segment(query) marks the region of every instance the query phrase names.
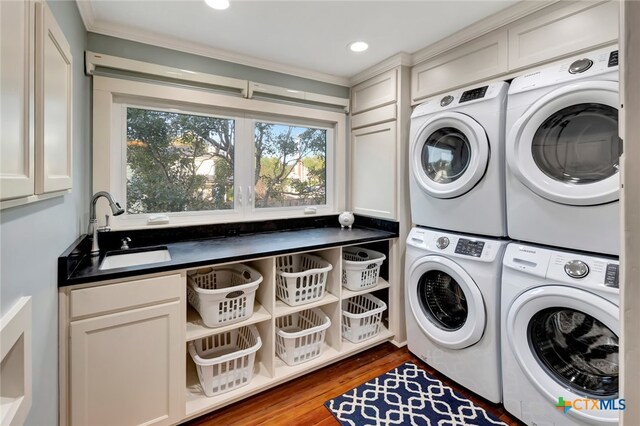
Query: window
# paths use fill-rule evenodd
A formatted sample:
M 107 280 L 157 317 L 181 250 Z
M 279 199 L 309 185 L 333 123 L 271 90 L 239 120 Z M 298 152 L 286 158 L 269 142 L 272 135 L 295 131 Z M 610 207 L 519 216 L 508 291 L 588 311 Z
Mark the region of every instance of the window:
M 322 205 L 326 204 L 326 168 L 327 130 L 314 128 L 263 122 L 256 122 L 254 127 L 255 139 L 255 162 L 255 207 L 260 208 Z
M 224 210 L 234 209 L 234 120 L 193 114 L 186 114 L 142 108 L 127 107 L 126 118 L 126 210 L 128 214 Z
M 344 146 L 345 114 L 317 109 L 228 96 L 202 90 L 94 76 L 94 191 L 107 190 L 126 208 L 126 214 L 111 219 L 113 228 L 142 227 L 158 222 L 175 225 L 283 218 L 314 214 L 336 213 L 344 208 Z

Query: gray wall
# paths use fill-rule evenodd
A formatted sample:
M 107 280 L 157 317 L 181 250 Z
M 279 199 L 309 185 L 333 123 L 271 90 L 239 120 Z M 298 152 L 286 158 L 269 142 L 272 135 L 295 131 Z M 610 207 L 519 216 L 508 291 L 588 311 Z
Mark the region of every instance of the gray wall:
M 307 79 L 237 64 L 183 52 L 94 33 L 88 33 L 88 50 L 99 53 L 121 57 L 185 69 L 252 81 L 260 83 L 273 85 L 339 97 L 349 98 L 349 88 L 342 86 Z
M 90 187 L 90 81 L 84 74 L 84 51 L 86 47 L 87 35 L 75 2 L 71 0 L 58 0 L 47 2 L 71 46 L 73 58 L 73 142 L 73 189 L 70 195 L 4 210 L 0 214 L 1 268 L 0 293 L 0 316 L 4 313 L 22 296 L 32 296 L 33 322 L 33 405 L 25 424 L 39 426 L 56 424 L 58 417 L 58 369 L 57 258 L 80 234 L 84 233 L 87 225 Z

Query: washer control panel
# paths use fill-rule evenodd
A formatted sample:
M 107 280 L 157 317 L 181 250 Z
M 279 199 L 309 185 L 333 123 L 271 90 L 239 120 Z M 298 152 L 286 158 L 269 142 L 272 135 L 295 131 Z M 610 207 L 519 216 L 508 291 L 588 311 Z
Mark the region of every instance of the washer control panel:
M 589 268 L 587 264 L 580 260 L 572 260 L 564 264 L 564 269 L 567 275 L 573 278 L 583 278 L 587 276 L 589 272 Z
M 604 285 L 608 287 L 619 288 L 619 265 L 617 264 L 611 263 L 607 265 L 605 275 L 605 281 Z
M 419 249 L 425 255 L 432 254 L 445 255 L 451 258 L 463 258 L 469 260 L 483 262 L 493 262 L 500 256 L 508 242 L 499 240 L 488 239 L 482 238 L 482 239 L 425 228 L 415 227 L 410 232 L 406 240 L 407 246 Z
M 503 261 L 503 265 L 509 269 L 516 270 L 528 275 L 532 275 L 544 278 L 549 282 L 560 285 L 567 284 L 612 293 L 618 293 L 619 262 L 613 257 L 598 257 L 580 253 L 551 250 L 542 247 L 523 245 L 512 243 L 507 247 Z
M 482 253 L 485 243 L 482 241 L 460 238 L 456 244 L 455 253 L 470 256 L 477 257 L 481 257 Z
M 469 90 L 468 90 L 462 93 L 459 103 L 462 103 L 474 100 L 483 98 L 485 95 L 489 86 L 484 86 L 482 87 Z

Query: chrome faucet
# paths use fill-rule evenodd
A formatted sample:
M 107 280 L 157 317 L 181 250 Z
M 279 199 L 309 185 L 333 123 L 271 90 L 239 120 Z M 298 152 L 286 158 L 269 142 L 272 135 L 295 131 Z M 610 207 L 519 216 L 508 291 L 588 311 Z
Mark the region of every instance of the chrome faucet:
M 110 229 L 108 226 L 108 215 L 107 218 L 107 226 L 99 229 L 96 217 L 96 204 L 99 198 L 103 197 L 107 199 L 110 207 L 114 216 L 117 216 L 122 214 L 126 211 L 121 207 L 119 203 L 115 202 L 110 194 L 104 191 L 100 191 L 93 195 L 90 207 L 90 220 L 87 233 L 92 237 L 92 244 L 91 255 L 95 256 L 99 254 L 98 235 L 98 231 L 106 231 Z

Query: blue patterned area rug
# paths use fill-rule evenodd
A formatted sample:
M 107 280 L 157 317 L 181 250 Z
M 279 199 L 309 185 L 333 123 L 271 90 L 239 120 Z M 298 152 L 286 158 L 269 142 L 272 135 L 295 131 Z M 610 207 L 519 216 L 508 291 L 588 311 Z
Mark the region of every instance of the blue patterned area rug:
M 489 425 L 508 425 L 486 411 L 427 373 L 416 365 L 411 363 L 406 363 L 334 399 L 324 402 L 326 406 L 343 426 L 388 425 L 449 426 L 468 425 L 484 426 Z

